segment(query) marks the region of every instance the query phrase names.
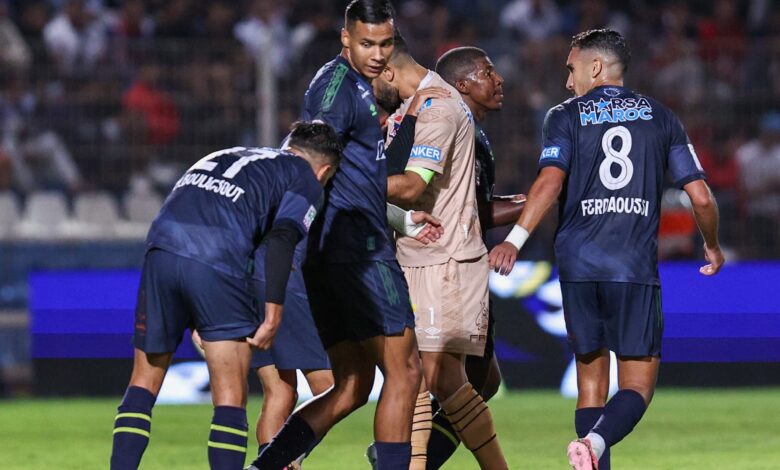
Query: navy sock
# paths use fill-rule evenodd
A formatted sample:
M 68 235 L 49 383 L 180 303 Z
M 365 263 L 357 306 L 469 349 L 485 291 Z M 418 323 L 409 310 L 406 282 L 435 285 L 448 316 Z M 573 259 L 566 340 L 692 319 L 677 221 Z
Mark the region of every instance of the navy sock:
M 135 386 L 129 386 L 119 407 L 115 420 L 113 435 L 113 444 L 110 465 L 111 470 L 134 470 L 138 468 L 140 461 L 149 441 L 151 426 L 151 414 L 156 398 L 151 392 L 144 388 Z
M 432 428 L 427 447 L 427 455 L 426 470 L 436 470 L 442 467 L 445 462 L 454 454 L 460 442 L 456 432 L 442 410 L 438 410 L 432 420 Z
M 216 406 L 214 411 L 208 443 L 208 458 L 211 469 L 227 470 L 242 469 L 245 459 L 247 447 L 248 428 L 245 408 L 226 406 Z
M 267 447 L 269 443 L 264 443 L 259 445 L 257 455 L 259 456 L 262 451 L 263 451 L 265 447 Z
M 617 392 L 607 403 L 601 417 L 593 428 L 592 431 L 602 436 L 607 446 L 611 447 L 619 442 L 632 431 L 635 426 L 641 419 L 646 409 L 645 401 L 638 392 L 628 389 L 624 389 Z
M 583 438 L 588 434 L 602 415 L 604 408 L 602 407 L 593 407 L 589 408 L 576 409 L 575 413 L 575 429 L 578 437 Z M 609 447 L 607 447 L 599 460 L 599 470 L 610 470 L 610 452 Z
M 376 470 L 408 470 L 411 459 L 411 442 L 401 442 L 403 443 L 375 441 L 373 445 L 376 450 L 377 461 L 376 466 Z
M 262 451 L 252 464 L 263 470 L 281 470 L 301 455 L 312 449 L 317 440 L 313 431 L 306 421 L 293 413 L 274 439 Z

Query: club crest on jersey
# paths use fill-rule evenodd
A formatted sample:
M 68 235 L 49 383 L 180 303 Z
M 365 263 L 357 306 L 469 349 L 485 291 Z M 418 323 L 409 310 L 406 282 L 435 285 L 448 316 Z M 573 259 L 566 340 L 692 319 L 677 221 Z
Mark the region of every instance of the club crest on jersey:
M 315 218 L 317 213 L 317 209 L 312 205 L 311 205 L 305 215 L 304 214 L 303 224 L 307 232 L 308 232 L 309 229 Z
M 389 136 L 391 139 L 395 137 L 397 133 L 400 128 L 403 117 L 402 115 L 397 115 L 393 118 L 392 127 L 390 131 Z
M 653 110 L 646 98 L 613 98 L 606 100 L 602 99 L 597 100 L 591 100 L 578 103 L 579 113 L 581 126 L 586 126 L 590 124 L 615 123 L 630 122 L 638 120 L 653 120 L 652 112 Z
M 540 160 L 549 159 L 558 159 L 560 156 L 560 146 L 548 146 L 543 149 L 541 153 Z
M 439 148 L 430 146 L 422 145 L 414 145 L 411 151 L 410 158 L 419 158 L 432 160 L 437 162 L 441 161 L 442 152 Z

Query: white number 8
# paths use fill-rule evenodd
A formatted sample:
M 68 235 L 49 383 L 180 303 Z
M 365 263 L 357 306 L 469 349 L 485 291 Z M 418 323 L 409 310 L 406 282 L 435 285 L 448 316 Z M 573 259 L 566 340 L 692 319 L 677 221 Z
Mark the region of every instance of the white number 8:
M 599 167 L 599 173 L 602 184 L 608 189 L 613 190 L 620 189 L 628 185 L 633 175 L 633 162 L 627 157 L 632 147 L 632 137 L 628 129 L 623 126 L 617 126 L 608 130 L 604 135 L 602 139 L 602 148 L 606 157 Z M 622 142 L 620 150 L 616 150 L 613 146 L 613 142 L 616 137 L 620 137 Z M 613 176 L 611 169 L 612 164 L 616 164 L 620 167 L 620 171 L 617 176 Z

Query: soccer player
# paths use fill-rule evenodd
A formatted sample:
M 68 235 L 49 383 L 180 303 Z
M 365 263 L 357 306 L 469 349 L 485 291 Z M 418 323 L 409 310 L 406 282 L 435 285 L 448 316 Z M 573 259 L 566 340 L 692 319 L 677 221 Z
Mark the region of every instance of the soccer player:
M 323 393 L 333 385 L 333 379 L 328 358 L 318 334 L 309 306 L 301 269 L 306 249 L 306 240 L 302 240 L 296 247 L 284 305 L 284 315 L 272 346 L 269 350 L 253 350 L 250 368 L 255 370 L 263 389 L 263 402 L 261 412 L 256 425 L 256 436 L 259 446 L 258 455 L 281 428 L 286 420 L 292 413 L 298 399 L 297 388 L 297 369 L 301 371 L 314 396 Z M 257 251 L 255 264 L 259 266 L 264 264 L 267 251 L 265 246 L 261 246 Z M 264 273 L 258 269 L 255 274 L 261 283 L 265 282 Z
M 657 262 L 657 241 L 661 197 L 665 172 L 689 195 L 696 221 L 704 240 L 704 254 L 709 263 L 699 269 L 704 276 L 716 275 L 725 260 L 718 243 L 718 209 L 693 148 L 677 116 L 655 100 L 623 87 L 623 77 L 630 60 L 630 51 L 623 36 L 613 30 L 604 29 L 585 31 L 573 37 L 566 66 L 569 71 L 566 87 L 576 96 L 551 109 L 546 116 L 538 177 L 530 189 L 525 208 L 508 238 L 490 252 L 490 266 L 502 274 L 510 273 L 519 249 L 555 201 L 559 200 L 559 222 L 555 242 L 569 343 L 575 355 L 579 393 L 574 425 L 579 438 L 567 447 L 569 462 L 575 469 L 609 468 L 609 449 L 629 434 L 642 417 L 653 396 L 659 367 L 663 320 Z M 610 349 L 618 356 L 619 391 L 608 401 Z
M 180 178 L 150 228 L 136 309 L 134 337 L 134 366 L 127 391 L 119 407 L 115 421 L 111 469 L 136 469 L 149 440 L 152 408 L 170 362 L 186 328 L 193 324 L 200 334 L 211 379 L 214 411 L 208 445 L 208 459 L 212 469 L 241 469 L 244 463 L 247 439 L 246 403 L 250 345 L 264 349 L 270 347 L 279 325 L 295 245 L 308 230 L 316 215 L 323 196 L 323 186 L 334 172 L 340 158 L 341 146 L 333 129 L 323 123 L 299 123 L 293 128 L 288 150 L 236 147 L 211 153 L 196 163 Z M 254 253 L 261 242 L 267 244 L 269 253 L 261 269 L 265 269 L 264 320 L 260 325 L 256 291 L 251 275 Z
M 482 240 L 476 204 L 474 139 L 475 131 L 472 113 L 456 91 L 438 75 L 415 62 L 401 37 L 397 33 L 393 55 L 385 70 L 373 83 L 376 98 L 385 109 L 399 109 L 389 122 L 398 122 L 397 116 L 405 114 L 416 91 L 431 86 L 449 89 L 451 97 L 426 101 L 417 118 L 412 149 L 404 174 L 389 177 L 387 198 L 406 207 L 428 211 L 442 221 L 445 231 L 438 243 L 422 245 L 407 237 L 397 238 L 397 255 L 406 275 L 416 313 L 416 330 L 426 385 L 419 390 L 412 437 L 414 459 L 410 468 L 424 468 L 431 409 L 429 391 L 437 398 L 460 438 L 473 453 L 482 468 L 507 468 L 495 433 L 491 415 L 480 395 L 468 381 L 465 372 L 465 356 L 484 354 L 488 322 L 488 278 L 487 251 Z
M 312 448 L 333 425 L 366 402 L 373 386 L 375 366 L 379 366 L 385 378 L 374 421 L 374 435 L 380 469 L 405 469 L 409 467 L 412 413 L 421 375 L 414 331 L 414 319 L 407 293 L 408 289 L 388 235 L 386 200 L 387 174 L 377 107 L 369 82 L 383 71 L 393 50 L 394 12 L 389 2 L 381 0 L 355 0 L 345 8 L 345 25 L 341 32 L 342 53 L 318 71 L 305 96 L 302 113 L 304 118 L 321 120 L 334 127 L 344 145 L 342 164 L 328 188 L 322 217 L 312 227 L 306 261 L 303 270 L 311 307 L 319 333 L 331 361 L 335 386 L 296 411 L 252 465 L 262 469 L 280 469 Z
M 495 178 L 495 161 L 491 145 L 479 123 L 483 121 L 488 112 L 500 111 L 503 104 L 503 79 L 484 50 L 474 47 L 459 47 L 446 52 L 437 61 L 435 70 L 448 83 L 456 88 L 474 116 L 476 136 L 475 145 L 476 167 L 476 194 L 483 240 L 487 244 L 486 237 L 487 229 L 512 224 L 520 216 L 526 195 L 494 196 Z M 469 380 L 486 402 L 495 395 L 500 385 L 501 376 L 493 345 L 494 323 L 491 301 L 489 304 L 489 324 L 485 351 L 482 356 L 469 355 L 466 359 L 466 372 Z M 427 469 L 439 469 L 455 451 L 460 442 L 455 431 L 440 408 L 433 417 L 433 424 L 427 448 Z M 434 402 L 434 411 L 439 407 Z

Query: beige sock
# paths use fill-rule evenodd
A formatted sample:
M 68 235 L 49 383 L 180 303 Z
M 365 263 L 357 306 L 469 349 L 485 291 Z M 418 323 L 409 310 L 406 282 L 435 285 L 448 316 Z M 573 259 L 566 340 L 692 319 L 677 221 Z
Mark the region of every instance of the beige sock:
M 427 390 L 419 393 L 416 401 L 413 419 L 411 438 L 412 453 L 410 465 L 410 470 L 425 470 L 427 461 L 427 446 L 432 427 L 432 410 L 429 392 Z
M 474 455 L 482 469 L 497 470 L 504 470 L 508 467 L 498 441 L 490 411 L 481 396 L 475 391 L 470 383 L 466 383 L 456 392 L 445 401 L 441 402 L 441 406 L 450 422 L 463 443 Z

